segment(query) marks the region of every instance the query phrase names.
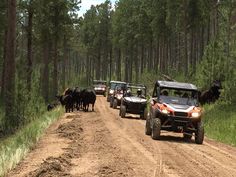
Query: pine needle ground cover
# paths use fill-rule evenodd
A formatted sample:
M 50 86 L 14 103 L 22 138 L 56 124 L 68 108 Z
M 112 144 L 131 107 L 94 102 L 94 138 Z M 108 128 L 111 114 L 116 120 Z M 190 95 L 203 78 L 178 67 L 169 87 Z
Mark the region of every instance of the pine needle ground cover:
M 50 124 L 54 122 L 56 120 L 62 115 L 63 111 L 63 109 L 59 107 L 52 111 L 51 112 L 47 112 L 42 115 L 37 119 L 24 127 L 13 135 L 7 138 L 0 143 L 0 176 L 2 176 L 9 170 L 15 167 L 16 164 L 20 162 L 20 161 L 39 139 L 42 135 L 46 128 L 48 128 Z
M 221 142 L 236 146 L 236 112 L 235 105 L 233 104 L 227 104 L 217 103 L 219 104 L 206 105 L 205 108 L 204 122 L 205 124 L 205 132 L 207 137 L 217 140 Z

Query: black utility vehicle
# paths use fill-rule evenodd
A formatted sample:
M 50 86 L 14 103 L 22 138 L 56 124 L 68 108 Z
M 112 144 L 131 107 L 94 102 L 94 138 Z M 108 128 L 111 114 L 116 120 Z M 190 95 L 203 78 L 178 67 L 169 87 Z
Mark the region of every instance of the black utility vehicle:
M 107 92 L 108 90 L 107 97 L 107 101 L 110 102 L 111 95 L 112 96 L 113 96 L 115 89 L 116 86 L 119 86 L 123 88 L 124 86 L 125 88 L 126 82 L 118 81 L 110 81 L 109 86 Z
M 195 142 L 198 144 L 202 144 L 204 139 L 204 128 L 202 120 L 202 116 L 203 110 L 199 107 L 198 98 L 198 91 L 196 86 L 188 83 L 173 82 L 167 81 L 157 81 L 155 85 L 150 105 L 150 111 L 147 117 L 145 131 L 146 134 L 151 136 L 154 139 L 160 139 L 161 130 L 164 130 L 176 132 L 183 133 L 185 140 L 191 140 L 193 133 L 195 136 Z
M 123 119 L 125 117 L 126 113 L 137 114 L 139 114 L 141 119 L 146 119 L 147 112 L 147 108 L 146 91 L 146 86 L 142 84 L 128 84 L 127 87 L 126 91 L 121 101 L 120 111 L 120 115 Z
M 106 94 L 106 84 L 107 82 L 103 80 L 94 80 L 93 82 L 93 86 L 96 94 L 99 95 L 97 94 L 101 95 L 104 95 L 105 98 Z

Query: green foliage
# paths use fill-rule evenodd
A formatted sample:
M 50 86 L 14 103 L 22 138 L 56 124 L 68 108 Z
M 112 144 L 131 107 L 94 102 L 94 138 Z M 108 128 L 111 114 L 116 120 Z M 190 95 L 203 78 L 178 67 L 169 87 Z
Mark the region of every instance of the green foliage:
M 198 83 L 198 85 L 202 86 L 204 88 L 209 88 L 209 87 L 213 81 L 217 79 L 224 80 L 225 76 L 225 68 L 226 61 L 225 63 L 226 57 L 221 51 L 222 47 L 217 41 L 213 41 L 206 47 L 205 52 L 203 59 L 198 65 L 196 76 Z
M 26 154 L 35 144 L 39 139 L 42 135 L 46 128 L 53 122 L 59 118 L 62 114 L 64 110 L 65 109 L 59 108 L 58 108 L 53 111 L 38 115 L 36 120 L 29 124 L 25 126 L 24 126 L 13 135 L 10 136 L 5 139 L 2 139 L 0 145 L 0 176 L 4 175 L 7 171 L 15 167 L 16 164 L 20 162 L 20 161 Z
M 236 131 L 236 116 L 235 105 L 229 104 L 227 104 L 219 102 L 219 103 L 211 105 L 206 105 L 205 108 L 205 113 L 204 117 L 205 129 L 206 135 L 211 138 L 215 139 L 224 143 L 230 144 L 236 146 L 236 135 L 235 137 Z

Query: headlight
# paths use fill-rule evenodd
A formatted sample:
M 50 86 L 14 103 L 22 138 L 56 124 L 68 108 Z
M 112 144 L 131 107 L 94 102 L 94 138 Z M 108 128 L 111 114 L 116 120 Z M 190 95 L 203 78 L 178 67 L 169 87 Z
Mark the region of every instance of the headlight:
M 200 117 L 200 113 L 198 112 L 194 112 L 193 114 L 192 112 L 192 117 L 195 118 L 196 118 Z
M 164 109 L 160 111 L 164 114 L 169 114 L 169 111 L 165 109 Z
M 110 92 L 108 93 L 113 94 L 114 92 L 114 90 L 110 90 Z

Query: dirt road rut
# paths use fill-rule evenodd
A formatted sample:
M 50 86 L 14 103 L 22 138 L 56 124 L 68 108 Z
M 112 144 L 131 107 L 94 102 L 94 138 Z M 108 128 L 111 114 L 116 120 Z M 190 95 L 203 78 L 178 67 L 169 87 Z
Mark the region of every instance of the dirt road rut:
M 236 148 L 229 146 L 210 140 L 206 140 L 203 145 L 196 145 L 194 141 L 186 142 L 183 141 L 182 135 L 166 132 L 162 132 L 162 139 L 156 142 L 144 134 L 144 129 L 145 121 L 131 115 L 124 119 L 118 117 L 118 111 L 110 108 L 104 97 L 97 97 L 95 112 L 79 112 L 67 114 L 48 129 L 45 135 L 36 146 L 20 164 L 6 176 L 14 176 L 18 177 L 29 176 L 40 176 L 44 177 L 51 176 L 79 176 L 83 177 L 106 176 L 130 176 L 145 177 L 170 176 L 179 177 L 177 176 L 191 177 L 214 176 L 225 177 L 236 176 Z

